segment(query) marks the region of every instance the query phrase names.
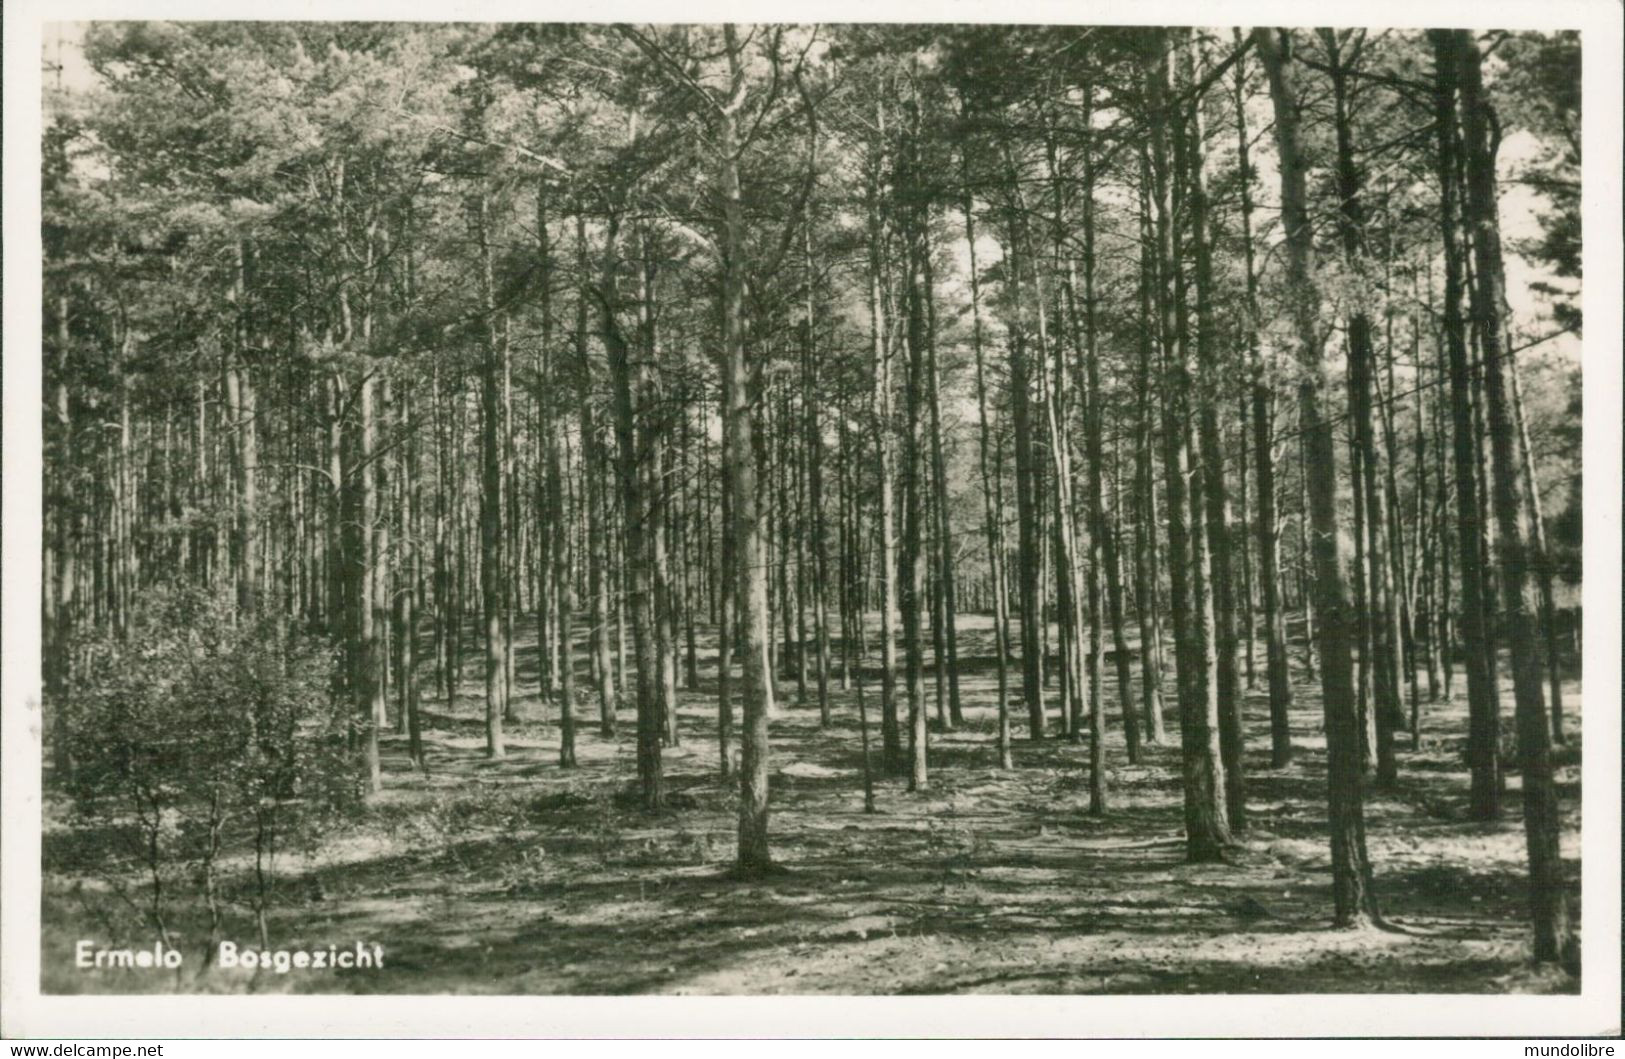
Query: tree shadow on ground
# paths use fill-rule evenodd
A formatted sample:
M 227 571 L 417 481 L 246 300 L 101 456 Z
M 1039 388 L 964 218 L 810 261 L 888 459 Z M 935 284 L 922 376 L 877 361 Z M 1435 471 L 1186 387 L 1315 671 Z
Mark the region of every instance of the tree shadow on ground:
M 212 976 L 180 986 L 193 991 L 575 994 L 722 993 L 1572 992 L 1577 983 L 1527 971 L 1521 827 L 1511 798 L 1507 818 L 1487 826 L 1464 819 L 1465 771 L 1449 745 L 1466 726 L 1461 702 L 1431 706 L 1424 716 L 1424 751 L 1400 750 L 1400 783 L 1368 795 L 1368 827 L 1380 901 L 1406 934 L 1331 931 L 1323 745 L 1316 689 L 1298 686 L 1291 722 L 1298 755 L 1286 769 L 1268 769 L 1268 707 L 1256 691 L 1246 699 L 1251 825 L 1223 865 L 1184 862 L 1178 745 L 1147 746 L 1138 766 L 1126 763 L 1112 675 L 1108 673 L 1107 814 L 1089 816 L 1088 747 L 1059 738 L 1025 739 L 1025 710 L 1013 709 L 1015 770 L 998 770 L 991 666 L 969 653 L 962 668 L 966 724 L 930 736 L 930 790 L 915 793 L 881 768 L 877 685 L 866 687 L 877 813 L 864 813 L 855 695 L 832 688 L 833 725 L 821 728 L 816 706 L 781 705 L 772 722 L 772 851 L 787 872 L 755 881 L 732 876 L 738 788 L 720 778 L 713 697 L 705 690 L 680 695 L 681 747 L 664 755 L 673 810 L 650 814 L 637 807 L 631 723 L 611 740 L 598 737 L 594 710 L 578 707 L 578 769 L 557 767 L 557 724 L 527 718 L 502 761 L 486 761 L 478 696 L 424 710 L 428 775 L 406 762 L 404 738 L 385 738 L 386 790 L 343 835 L 289 868 L 270 919 L 274 944 L 290 947 L 367 939 L 387 951 L 383 969 L 321 976 Z M 74 898 L 70 838 L 47 833 L 59 872 L 46 879 L 45 991 L 130 992 L 129 979 L 65 971 L 88 914 Z M 177 935 L 196 939 L 204 926 L 196 907 L 175 922 Z M 1564 787 L 1565 829 L 1577 832 L 1578 803 Z M 253 937 L 237 909 L 231 927 L 245 943 Z

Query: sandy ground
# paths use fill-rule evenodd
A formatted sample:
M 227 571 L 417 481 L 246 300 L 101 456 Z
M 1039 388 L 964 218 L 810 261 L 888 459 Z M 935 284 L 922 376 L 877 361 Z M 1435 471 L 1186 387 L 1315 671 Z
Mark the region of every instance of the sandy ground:
M 636 781 L 629 710 L 614 742 L 598 739 L 595 701 L 579 705 L 579 769 L 558 769 L 556 713 L 529 694 L 500 763 L 485 760 L 477 689 L 427 707 L 428 775 L 409 767 L 402 736 L 385 738 L 386 791 L 313 854 L 285 858 L 271 943 L 291 949 L 378 943 L 386 954 L 381 970 L 200 973 L 204 927 L 199 910 L 180 902 L 175 925 L 188 958 L 180 973 L 74 969 L 75 940 L 150 947 L 154 933 L 111 893 L 107 864 L 56 803 L 47 808 L 42 988 L 49 992 L 298 992 L 556 994 L 1574 992 L 1576 980 L 1528 965 L 1524 847 L 1516 772 L 1509 776 L 1505 819 L 1487 825 L 1466 820 L 1464 677 L 1457 673 L 1457 701 L 1424 705 L 1421 749 L 1400 742 L 1398 786 L 1369 793 L 1366 808 L 1379 902 L 1397 931 L 1332 931 L 1319 693 L 1294 666 L 1293 764 L 1270 770 L 1263 688 L 1247 691 L 1249 826 L 1228 864 L 1189 866 L 1182 861 L 1176 715 L 1167 712 L 1170 745 L 1146 747 L 1140 765 L 1128 765 L 1116 712 L 1115 669 L 1107 662 L 1109 807 L 1103 819 L 1087 816 L 1087 748 L 1057 738 L 1029 741 L 1020 707 L 1014 708 L 1016 770 L 997 770 L 990 621 L 969 615 L 961 633 L 965 726 L 932 734 L 930 791 L 911 795 L 897 778 L 876 778 L 878 813 L 864 813 L 855 695 L 834 682 L 835 724 L 821 730 L 816 705 L 796 705 L 794 681 L 784 682 L 773 726 L 772 836 L 784 874 L 748 884 L 727 877 L 734 850 L 735 790 L 718 782 L 713 665 L 702 664 L 699 689 L 681 694 L 681 745 L 664 753 L 673 809 L 648 817 L 626 795 Z M 1580 686 L 1565 686 L 1570 745 L 1559 750 L 1566 869 L 1578 913 Z M 236 907 L 226 937 L 255 946 L 251 916 Z M 867 700 L 878 769 L 878 693 L 871 676 Z M 520 682 L 533 689 L 534 650 L 525 645 Z M 1511 693 L 1505 688 L 1503 725 L 1510 746 Z

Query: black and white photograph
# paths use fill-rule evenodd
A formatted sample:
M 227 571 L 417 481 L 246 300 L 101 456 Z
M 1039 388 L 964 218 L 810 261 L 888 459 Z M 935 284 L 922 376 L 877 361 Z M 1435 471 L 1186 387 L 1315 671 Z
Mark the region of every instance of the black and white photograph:
M 1315 1033 L 1311 1013 L 1239 1031 L 1200 999 L 1363 997 L 1390 1022 L 1341 1011 L 1338 1033 L 1619 1033 L 1619 12 L 1440 7 L 1281 26 L 1217 4 L 1116 21 L 949 8 L 924 18 L 725 21 L 666 7 L 641 20 L 542 4 L 527 22 L 396 5 L 391 19 L 227 6 L 186 19 L 30 15 L 27 98 L 7 70 L 7 171 L 5 912 L 7 997 L 84 1013 L 175 998 L 408 997 L 917 997 L 1187 998 L 1130 1034 Z M 603 1007 L 595 1033 L 666 1035 Z M 915 1015 L 892 1035 L 944 1034 L 953 1024 Z M 833 1021 L 806 1034 L 879 1034 Z

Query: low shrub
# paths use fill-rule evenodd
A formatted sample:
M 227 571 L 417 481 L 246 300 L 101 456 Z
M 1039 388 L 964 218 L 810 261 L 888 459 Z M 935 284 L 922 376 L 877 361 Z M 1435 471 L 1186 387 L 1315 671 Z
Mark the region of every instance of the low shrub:
M 229 603 L 192 588 L 166 588 L 147 592 L 123 639 L 97 637 L 84 644 L 84 663 L 61 704 L 57 736 L 66 740 L 71 769 L 63 778 L 76 815 L 109 837 L 109 855 L 125 854 L 139 869 L 143 912 L 168 945 L 171 941 L 169 906 L 175 890 L 195 886 L 208 910 L 211 954 L 222 932 L 222 860 L 232 853 L 252 862 L 245 891 L 262 943 L 268 943 L 267 914 L 275 886 L 278 855 L 294 843 L 310 841 L 338 821 L 363 792 L 351 716 L 332 696 L 334 657 L 330 648 L 269 620 L 248 621 Z

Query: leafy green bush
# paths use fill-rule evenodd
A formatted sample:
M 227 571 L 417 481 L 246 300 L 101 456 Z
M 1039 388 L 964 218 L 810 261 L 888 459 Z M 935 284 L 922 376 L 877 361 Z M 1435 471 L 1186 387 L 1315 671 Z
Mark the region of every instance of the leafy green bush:
M 274 620 L 248 621 L 226 602 L 194 589 L 168 588 L 147 593 L 123 641 L 102 637 L 87 644 L 86 663 L 61 707 L 73 768 L 66 781 L 76 811 L 102 828 L 142 868 L 146 914 L 167 944 L 171 937 L 166 908 L 173 891 L 191 883 L 200 892 L 209 914 L 211 954 L 223 926 L 222 862 L 229 857 L 251 862 L 248 898 L 263 943 L 279 854 L 295 839 L 311 839 L 338 819 L 362 791 L 348 712 L 331 695 L 334 656 L 327 646 L 290 632 Z

